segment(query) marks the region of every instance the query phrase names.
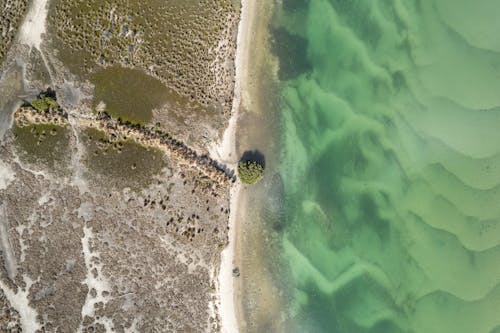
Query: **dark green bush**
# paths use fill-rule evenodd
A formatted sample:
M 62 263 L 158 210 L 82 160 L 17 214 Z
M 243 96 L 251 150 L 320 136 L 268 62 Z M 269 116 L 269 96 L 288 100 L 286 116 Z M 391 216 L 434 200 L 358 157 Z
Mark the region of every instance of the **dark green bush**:
M 238 176 L 242 182 L 249 185 L 253 184 L 257 182 L 263 178 L 264 170 L 263 165 L 256 161 L 240 161 L 238 164 Z
M 56 109 L 59 107 L 58 103 L 52 98 L 44 94 L 40 94 L 38 98 L 30 103 L 33 108 L 40 112 L 48 110 L 49 108 Z

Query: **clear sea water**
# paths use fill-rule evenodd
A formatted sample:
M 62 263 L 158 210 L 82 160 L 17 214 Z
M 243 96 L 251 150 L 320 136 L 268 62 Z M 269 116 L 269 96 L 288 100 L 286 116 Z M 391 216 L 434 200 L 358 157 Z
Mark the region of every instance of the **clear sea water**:
M 270 28 L 273 38 L 273 50 L 280 60 L 280 108 L 282 132 L 279 157 L 279 172 L 284 192 L 285 216 L 280 216 L 278 256 L 283 267 L 279 272 L 287 299 L 284 332 L 381 333 L 405 332 L 426 333 L 500 333 L 500 0 L 284 0 L 278 6 Z

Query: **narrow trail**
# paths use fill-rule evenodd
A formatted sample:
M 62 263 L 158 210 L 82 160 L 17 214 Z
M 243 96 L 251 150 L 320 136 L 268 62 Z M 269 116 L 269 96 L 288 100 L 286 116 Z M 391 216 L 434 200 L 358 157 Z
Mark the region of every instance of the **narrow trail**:
M 52 85 L 54 81 L 53 77 L 54 77 L 48 61 L 42 49 L 42 36 L 46 31 L 46 21 L 48 13 L 48 6 L 49 0 L 34 0 L 31 5 L 19 30 L 19 35 L 18 40 L 20 44 L 25 44 L 32 48 L 36 48 L 40 53 L 40 55 L 49 75 Z
M 212 158 L 207 154 L 200 154 L 182 142 L 174 138 L 169 134 L 162 131 L 152 126 L 145 126 L 137 125 L 115 119 L 104 113 L 100 113 L 95 116 L 84 115 L 74 112 L 67 113 L 66 111 L 59 109 L 56 110 L 52 109 L 42 112 L 40 112 L 30 107 L 21 107 L 14 113 L 14 120 L 18 126 L 28 126 L 32 124 L 41 124 L 70 125 L 75 132 L 77 127 L 82 128 L 95 128 L 105 132 L 110 143 L 129 140 L 132 140 L 142 145 L 158 148 L 166 153 L 180 162 L 196 169 L 203 174 L 221 185 L 225 185 L 236 181 L 235 173 L 231 167 Z

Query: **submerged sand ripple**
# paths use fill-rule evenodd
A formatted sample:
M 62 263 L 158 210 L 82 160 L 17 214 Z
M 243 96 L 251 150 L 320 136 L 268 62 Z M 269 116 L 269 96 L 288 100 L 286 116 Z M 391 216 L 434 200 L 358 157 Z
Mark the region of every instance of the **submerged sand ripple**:
M 500 9 L 497 2 L 485 0 L 473 5 L 466 1 L 424 1 L 416 2 L 311 0 L 300 15 L 282 12 L 278 24 L 308 40 L 307 59 L 312 69 L 283 84 L 283 116 L 285 125 L 282 173 L 287 199 L 289 221 L 283 233 L 283 247 L 293 281 L 288 323 L 289 331 L 327 332 L 497 332 L 500 324 L 500 195 L 500 59 L 500 45 L 496 36 L 498 21 L 491 16 Z

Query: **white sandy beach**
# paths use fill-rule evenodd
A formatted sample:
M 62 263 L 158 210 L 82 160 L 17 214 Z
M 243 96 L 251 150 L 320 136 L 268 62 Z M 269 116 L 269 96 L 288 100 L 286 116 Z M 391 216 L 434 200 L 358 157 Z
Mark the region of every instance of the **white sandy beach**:
M 234 298 L 234 287 L 232 270 L 233 270 L 234 251 L 236 215 L 238 202 L 241 192 L 241 185 L 239 184 L 232 187 L 230 196 L 231 203 L 230 205 L 231 211 L 229 224 L 230 228 L 228 233 L 229 241 L 228 245 L 221 254 L 221 264 L 218 278 L 219 280 L 219 298 L 220 302 L 219 307 L 219 312 L 221 320 L 221 332 L 227 333 L 238 332 L 238 328 Z
M 237 37 L 235 89 L 232 110 L 232 115 L 227 128 L 224 133 L 222 141 L 216 148 L 214 152 L 221 161 L 236 166 L 237 161 L 236 150 L 236 132 L 240 108 L 247 103 L 248 99 L 245 84 L 248 78 L 248 69 L 250 42 L 255 13 L 256 6 L 255 1 L 241 0 L 242 5 Z M 230 196 L 230 202 L 229 233 L 228 232 L 229 241 L 221 256 L 221 263 L 218 280 L 219 286 L 218 290 L 220 303 L 219 308 L 222 326 L 221 331 L 225 333 L 234 333 L 239 331 L 238 326 L 236 312 L 236 306 L 234 296 L 234 279 L 232 271 L 234 266 L 235 246 L 236 233 L 238 228 L 236 228 L 238 212 L 242 208 L 240 203 L 242 186 L 239 182 L 232 186 Z

